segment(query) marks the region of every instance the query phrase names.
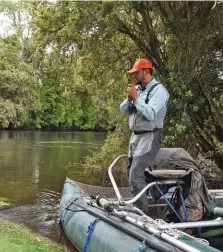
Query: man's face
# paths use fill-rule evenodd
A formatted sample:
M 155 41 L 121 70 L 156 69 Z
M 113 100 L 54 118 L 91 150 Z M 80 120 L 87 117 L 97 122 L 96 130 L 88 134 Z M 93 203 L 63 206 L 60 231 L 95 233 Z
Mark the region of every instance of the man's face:
M 143 83 L 143 82 L 145 78 L 145 71 L 143 69 L 139 69 L 139 70 L 131 74 L 132 77 L 135 78 L 138 84 Z

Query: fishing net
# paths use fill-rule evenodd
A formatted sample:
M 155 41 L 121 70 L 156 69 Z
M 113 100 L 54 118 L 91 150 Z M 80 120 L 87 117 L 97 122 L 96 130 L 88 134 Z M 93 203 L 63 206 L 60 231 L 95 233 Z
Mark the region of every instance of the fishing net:
M 86 184 L 71 180 L 68 182 L 74 184 L 76 188 L 80 190 L 82 196 L 89 196 L 94 197 L 98 196 L 105 197 L 109 199 L 117 199 L 117 197 L 113 188 L 111 187 L 106 187 L 90 185 Z M 128 199 L 132 198 L 132 195 L 129 187 L 120 187 L 119 190 L 121 194 L 121 195 L 124 199 Z M 208 180 L 207 182 L 209 190 L 210 189 L 217 189 L 222 188 L 222 181 L 220 181 L 217 183 L 218 181 L 212 181 Z M 173 189 L 168 192 L 172 193 L 174 189 Z

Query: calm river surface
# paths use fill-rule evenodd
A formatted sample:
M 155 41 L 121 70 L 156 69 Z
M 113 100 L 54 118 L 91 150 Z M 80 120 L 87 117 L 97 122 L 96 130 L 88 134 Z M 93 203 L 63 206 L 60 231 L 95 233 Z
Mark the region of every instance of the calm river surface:
M 57 242 L 62 244 L 66 251 L 77 252 L 69 242 L 61 233 L 57 224 L 60 195 L 66 176 L 74 180 L 95 185 L 111 186 L 106 172 L 92 173 L 83 169 L 78 163 L 82 162 L 84 158 L 92 153 L 92 151 L 97 151 L 103 143 L 106 137 L 105 133 L 81 132 L 51 132 L 29 131 L 0 131 L 0 197 L 8 198 L 14 202 L 14 206 L 7 209 L 0 209 L 0 218 L 2 218 L 24 224 L 46 237 L 48 237 Z M 125 186 L 127 182 L 125 173 L 116 173 L 114 176 L 119 186 Z
M 80 168 L 74 168 L 73 173 L 68 174 L 68 168 L 75 163 L 81 162 L 85 156 L 89 155 L 93 151 L 98 149 L 103 143 L 106 136 L 104 133 L 80 132 L 50 132 L 28 131 L 0 131 L 0 197 L 10 198 L 16 204 L 12 208 L 0 211 L 0 217 L 18 222 L 23 223 L 44 235 L 49 237 L 54 240 L 58 241 L 59 233 L 58 227 L 56 223 L 59 204 L 60 195 L 65 178 L 68 175 L 73 179 L 84 182 L 88 179 L 83 176 Z

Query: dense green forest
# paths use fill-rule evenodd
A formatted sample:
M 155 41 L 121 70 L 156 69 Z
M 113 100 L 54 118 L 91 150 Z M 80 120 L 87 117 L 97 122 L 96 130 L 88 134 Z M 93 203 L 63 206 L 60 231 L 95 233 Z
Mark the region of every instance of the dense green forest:
M 7 1 L 1 1 L 0 6 L 1 17 L 10 20 L 11 30 L 1 34 L 0 41 L 0 129 L 7 129 L 58 129 L 105 130 L 110 131 L 107 140 L 99 153 L 88 161 L 93 165 L 101 164 L 106 165 L 118 154 L 126 152 L 128 143 L 129 132 L 126 118 L 119 116 L 119 105 L 125 96 L 126 85 L 129 81 L 126 71 L 130 69 L 135 60 L 141 57 L 147 58 L 153 63 L 155 74 L 167 88 L 171 95 L 166 120 L 164 146 L 179 146 L 185 148 L 195 157 L 199 152 L 214 160 L 219 168 L 223 169 L 223 24 L 223 2 L 199 2 L 187 1 L 174 2 L 122 1 L 36 1 L 32 2 L 22 1 L 13 2 Z

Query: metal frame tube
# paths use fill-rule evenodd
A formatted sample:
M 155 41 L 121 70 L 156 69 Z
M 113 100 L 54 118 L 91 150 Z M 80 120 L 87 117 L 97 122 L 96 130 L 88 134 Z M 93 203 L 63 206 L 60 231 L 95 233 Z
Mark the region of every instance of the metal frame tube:
M 221 207 L 215 207 L 213 210 L 214 214 L 222 218 L 223 218 L 223 208 Z
M 208 191 L 213 194 L 214 192 L 214 194 L 217 193 L 223 193 L 223 189 L 212 189 L 208 190 Z
M 186 252 L 199 252 L 201 251 L 197 249 L 190 246 L 183 242 L 172 237 L 165 233 L 163 233 L 153 227 L 149 227 L 148 230 L 150 232 L 154 234 L 155 235 L 159 235 L 159 237 L 160 237 L 164 240 L 173 245 L 174 245 L 182 250 Z
M 163 180 L 162 182 L 158 181 L 153 182 L 146 185 L 146 186 L 132 199 L 124 202 L 127 204 L 131 204 L 138 200 L 142 195 L 144 193 L 151 187 L 155 185 L 173 184 L 176 184 L 177 182 L 182 184 L 183 183 L 182 181 L 170 180 Z
M 121 195 L 116 183 L 112 174 L 112 171 L 117 162 L 122 159 L 127 158 L 128 158 L 128 155 L 126 154 L 122 155 L 121 155 L 116 158 L 109 167 L 108 170 L 108 174 L 113 187 L 115 192 L 117 196 L 118 201 L 122 206 L 124 202 L 124 201 Z
M 121 160 L 121 159 L 128 158 L 128 155 L 126 154 L 123 155 L 121 155 L 116 158 L 109 167 L 108 170 L 108 174 L 113 187 L 117 197 L 118 201 L 119 204 L 123 205 L 127 204 L 131 204 L 138 200 L 142 195 L 144 193 L 151 187 L 155 185 L 156 184 L 162 185 L 163 184 L 170 184 L 183 183 L 182 181 L 170 180 L 164 180 L 161 182 L 158 181 L 150 183 L 143 188 L 133 199 L 126 201 L 125 202 L 121 195 L 117 185 L 113 176 L 112 171 L 117 163 L 117 162 Z
M 166 184 L 170 184 L 183 183 L 183 181 L 169 180 L 158 181 L 147 184 L 135 197 L 129 200 L 125 201 L 124 200 L 121 195 L 117 185 L 113 176 L 112 171 L 117 163 L 119 161 L 122 159 L 128 158 L 128 156 L 129 155 L 125 154 L 117 157 L 108 168 L 108 174 L 113 187 L 117 197 L 118 201 L 118 202 L 120 205 L 131 204 L 135 203 L 149 188 L 157 184 L 160 185 Z M 213 226 L 213 221 L 204 221 L 202 225 L 207 226 Z M 209 190 L 209 193 L 222 193 L 223 191 L 223 189 L 220 189 L 216 190 Z M 192 225 L 197 225 L 196 222 L 191 222 L 193 223 L 185 223 L 184 226 L 185 228 L 185 225 L 189 225 L 191 227 L 196 227 Z M 221 195 L 217 195 L 213 197 L 216 199 L 219 198 L 220 200 L 223 196 Z M 222 224 L 218 222 L 217 221 L 216 225 L 221 226 Z M 180 225 L 180 223 L 178 224 L 172 224 L 175 225 Z M 200 222 L 199 222 L 200 224 L 202 223 Z M 195 226 L 198 227 L 200 226 Z
M 213 199 L 223 199 L 223 196 L 213 196 Z
M 163 232 L 158 230 L 154 227 L 149 225 L 145 225 L 145 223 L 129 216 L 128 215 L 127 213 L 122 211 L 120 212 L 114 209 L 114 213 L 116 216 L 126 220 L 128 222 L 147 231 L 152 234 L 155 235 L 159 236 L 159 238 L 175 246 L 183 251 L 188 252 L 200 252 L 200 250 L 198 250 L 175 238 Z
M 170 223 L 161 225 L 157 225 L 158 228 L 163 230 L 164 229 L 182 229 L 189 228 L 204 227 L 219 226 L 223 226 L 223 220 L 221 219 L 219 220 L 204 221 L 192 222 L 174 223 Z

